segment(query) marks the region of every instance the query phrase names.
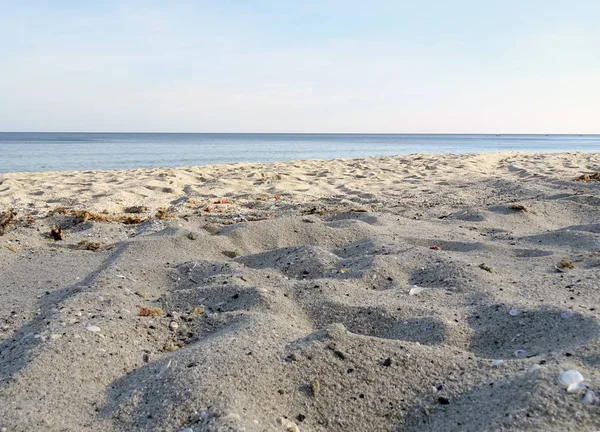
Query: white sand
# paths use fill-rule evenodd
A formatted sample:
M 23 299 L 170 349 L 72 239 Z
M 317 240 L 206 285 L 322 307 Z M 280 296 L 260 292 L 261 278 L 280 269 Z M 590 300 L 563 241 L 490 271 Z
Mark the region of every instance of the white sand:
M 560 372 L 574 368 L 583 374 L 587 388 L 600 392 L 600 353 L 598 313 L 600 296 L 600 182 L 573 182 L 575 176 L 600 171 L 600 154 L 569 153 L 549 154 L 500 153 L 481 155 L 418 155 L 330 161 L 313 161 L 139 170 L 0 174 L 0 211 L 14 208 L 18 219 L 0 238 L 0 427 L 10 431 L 133 430 L 254 431 L 473 431 L 496 430 L 600 431 L 600 404 L 581 404 L 585 391 L 569 394 L 557 381 Z M 88 220 L 77 224 L 70 213 L 46 215 L 57 206 L 119 216 L 130 206 L 146 206 L 149 221 L 134 225 Z M 165 313 L 158 317 L 140 317 L 141 309 L 159 306 Z M 50 239 L 50 227 L 61 225 L 65 240 Z M 102 243 L 97 251 L 82 250 L 81 240 Z M 561 272 L 554 267 L 565 258 L 575 267 Z M 161 206 L 174 218 L 154 217 Z M 511 204 L 523 205 L 528 211 L 510 209 Z

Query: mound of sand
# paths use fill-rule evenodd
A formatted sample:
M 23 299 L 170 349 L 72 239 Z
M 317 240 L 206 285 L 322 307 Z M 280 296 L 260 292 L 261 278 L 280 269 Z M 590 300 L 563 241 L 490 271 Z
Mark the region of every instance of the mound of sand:
M 48 430 L 269 431 L 453 431 L 511 430 L 592 431 L 599 429 L 600 404 L 582 404 L 586 390 L 569 394 L 557 381 L 561 371 L 575 369 L 583 374 L 588 390 L 600 391 L 600 349 L 598 312 L 600 296 L 600 182 L 573 180 L 600 170 L 600 154 L 532 154 L 504 153 L 483 155 L 418 155 L 347 160 L 224 165 L 194 168 L 54 173 L 12 173 L 0 175 L 0 220 L 4 233 L 0 238 L 0 427 L 8 431 Z M 51 228 L 60 229 L 62 240 L 51 237 Z M 139 219 L 123 224 L 125 214 Z

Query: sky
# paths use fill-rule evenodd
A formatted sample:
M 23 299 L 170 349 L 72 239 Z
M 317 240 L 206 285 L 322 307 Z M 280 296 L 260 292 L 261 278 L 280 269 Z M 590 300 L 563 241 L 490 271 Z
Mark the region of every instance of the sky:
M 265 0 L 163 1 L 0 0 L 0 131 L 197 132 L 443 133 L 600 133 L 600 0 L 480 0 L 310 1 Z

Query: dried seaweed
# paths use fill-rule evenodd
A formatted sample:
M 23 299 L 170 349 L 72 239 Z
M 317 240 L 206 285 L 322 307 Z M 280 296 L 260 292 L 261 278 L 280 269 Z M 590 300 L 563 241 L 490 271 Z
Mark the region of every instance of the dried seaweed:
M 163 315 L 163 310 L 159 307 L 142 307 L 139 312 L 139 316 L 146 317 L 155 317 Z
M 137 216 L 123 216 L 118 218 L 117 222 L 120 222 L 127 225 L 138 224 L 150 220 L 149 216 L 144 218 Z
M 197 200 L 191 199 L 189 199 L 186 203 L 187 206 L 190 207 L 196 207 L 202 204 L 201 203 L 201 202 Z
M 126 224 L 138 224 L 149 220 L 149 217 L 145 217 L 125 215 L 107 215 L 94 213 L 88 210 L 71 210 L 67 213 L 73 217 L 75 224 L 83 223 L 88 221 L 101 222 L 116 222 Z
M 566 259 L 563 259 L 558 263 L 556 267 L 560 269 L 574 269 L 575 267 L 575 266 L 571 260 L 564 258 Z
M 321 209 L 319 210 L 315 207 L 308 209 L 302 211 L 303 214 L 315 214 L 324 215 L 328 212 L 324 209 Z
M 51 229 L 50 236 L 56 241 L 64 240 L 64 234 L 62 231 L 62 227 L 58 225 L 57 226 L 53 226 Z
M 77 244 L 77 248 L 81 250 L 97 251 L 104 244 L 101 242 L 92 242 L 88 240 L 82 240 Z
M 10 209 L 1 213 L 0 214 L 0 237 L 4 234 L 6 227 L 17 222 L 16 215 L 17 217 L 17 213 L 14 209 Z
M 600 181 L 600 172 L 595 172 L 591 174 L 583 174 L 580 176 L 575 178 L 574 181 L 590 182 L 593 181 Z
M 147 212 L 149 209 L 149 207 L 145 206 L 130 206 L 123 209 L 124 213 L 137 214 Z
M 197 306 L 199 307 L 194 307 L 190 312 L 191 314 L 198 315 L 202 315 L 205 311 L 205 310 L 204 306 Z
M 67 209 L 66 209 L 62 206 L 58 206 L 48 212 L 47 217 L 50 217 L 58 214 L 59 215 L 66 215 L 67 213 Z
M 176 215 L 172 213 L 169 213 L 167 208 L 163 207 L 162 207 L 158 209 L 156 215 L 155 213 L 155 218 L 160 219 L 172 219 L 176 217 Z
M 496 271 L 495 268 L 495 267 L 488 265 L 484 263 L 483 263 L 479 265 L 479 268 L 486 271 L 490 273 L 494 273 Z
M 523 205 L 521 204 L 511 204 L 510 206 L 509 204 L 509 209 L 517 211 L 528 212 L 529 212 L 529 209 Z
M 245 221 L 252 222 L 256 221 L 271 220 L 276 218 L 273 216 L 257 217 L 259 216 L 248 216 Z

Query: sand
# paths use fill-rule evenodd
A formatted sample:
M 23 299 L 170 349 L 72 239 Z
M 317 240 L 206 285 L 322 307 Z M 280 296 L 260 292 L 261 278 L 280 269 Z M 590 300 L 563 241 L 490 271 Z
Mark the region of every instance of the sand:
M 555 154 L 498 153 L 481 155 L 417 155 L 346 160 L 246 164 L 138 170 L 0 174 L 0 210 L 17 212 L 0 237 L 0 429 L 8 431 L 457 431 L 517 430 L 600 431 L 600 404 L 582 404 L 586 389 L 569 394 L 557 379 L 562 372 L 573 369 L 583 373 L 587 390 L 600 391 L 599 301 L 600 297 L 600 181 L 573 181 L 579 175 L 600 171 L 600 154 L 569 153 Z M 51 227 L 61 227 L 62 241 L 50 237 Z

